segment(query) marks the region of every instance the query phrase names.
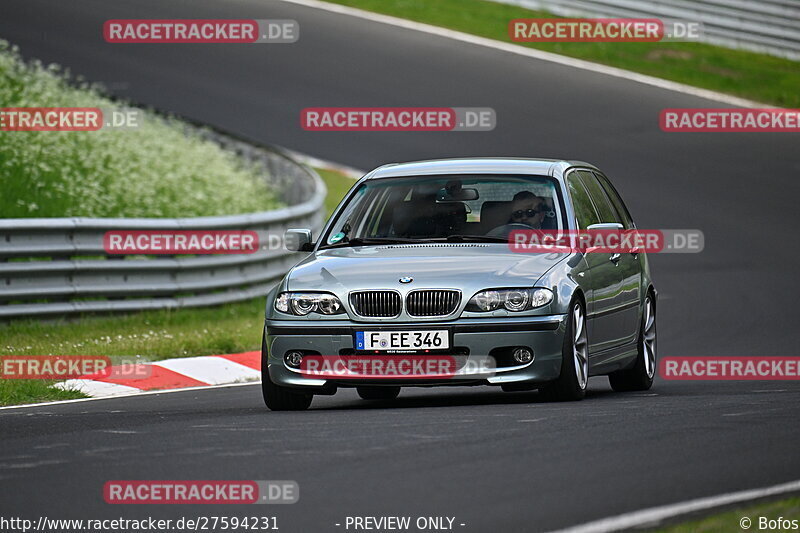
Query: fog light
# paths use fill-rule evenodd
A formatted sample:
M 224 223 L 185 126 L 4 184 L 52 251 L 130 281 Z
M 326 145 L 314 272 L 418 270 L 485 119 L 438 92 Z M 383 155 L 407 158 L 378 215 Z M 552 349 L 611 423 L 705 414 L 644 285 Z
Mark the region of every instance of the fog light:
M 295 368 L 299 368 L 301 365 L 303 357 L 302 353 L 298 351 L 291 351 L 286 353 L 284 357 L 284 361 L 286 365 Z
M 521 347 L 519 348 L 515 348 L 513 352 L 513 357 L 515 361 L 521 364 L 527 364 L 533 360 L 533 354 L 531 350 L 527 348 Z

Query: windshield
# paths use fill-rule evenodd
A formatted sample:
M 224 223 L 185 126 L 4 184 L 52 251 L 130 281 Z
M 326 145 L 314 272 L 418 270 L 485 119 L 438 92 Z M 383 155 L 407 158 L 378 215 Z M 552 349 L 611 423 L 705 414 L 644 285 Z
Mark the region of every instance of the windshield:
M 388 178 L 364 182 L 340 211 L 334 223 L 323 237 L 322 247 L 345 246 L 398 242 L 422 242 L 441 241 L 464 242 L 506 242 L 510 231 L 522 229 L 560 229 L 565 227 L 559 190 L 554 179 L 542 176 L 440 176 Z

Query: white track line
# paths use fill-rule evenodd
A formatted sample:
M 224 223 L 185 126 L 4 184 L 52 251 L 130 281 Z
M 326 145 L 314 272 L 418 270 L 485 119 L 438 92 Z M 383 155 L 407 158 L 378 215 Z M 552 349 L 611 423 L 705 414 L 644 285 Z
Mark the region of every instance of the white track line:
M 52 387 L 64 390 L 75 390 L 94 397 L 107 396 L 121 396 L 141 392 L 141 390 L 137 388 L 114 383 L 83 379 L 70 379 L 63 382 L 57 383 Z
M 211 389 L 220 389 L 224 388 L 255 385 L 259 385 L 261 381 L 254 381 L 245 383 L 235 383 L 220 385 L 213 385 L 172 389 L 148 391 L 141 391 L 136 389 L 137 392 L 133 392 L 125 397 L 136 397 L 192 391 L 199 391 Z M 79 399 L 63 400 L 30 404 L 7 406 L 0 407 L 0 411 L 27 408 L 43 407 L 66 404 L 119 399 L 124 396 L 108 396 L 106 397 L 80 398 Z
M 440 27 L 335 4 L 314 0 L 279 0 L 286 2 L 399 27 L 512 53 L 519 55 L 621 78 L 648 85 L 735 106 L 754 108 L 776 108 L 777 106 L 758 102 L 662 79 L 626 70 L 548 52 L 469 34 Z
M 667 519 L 677 517 L 695 512 L 708 510 L 767 497 L 800 491 L 800 479 L 782 484 L 764 488 L 750 490 L 691 500 L 684 502 L 651 508 L 624 514 L 599 520 L 560 530 L 553 533 L 604 533 L 632 529 L 646 526 L 650 527 L 655 526 Z

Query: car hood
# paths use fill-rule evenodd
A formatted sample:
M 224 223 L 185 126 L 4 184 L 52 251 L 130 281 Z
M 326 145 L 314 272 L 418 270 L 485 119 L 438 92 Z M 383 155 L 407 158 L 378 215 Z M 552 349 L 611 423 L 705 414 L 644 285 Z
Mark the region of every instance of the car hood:
M 287 277 L 287 290 L 297 291 L 310 290 L 323 290 L 343 294 L 351 290 L 387 288 L 454 288 L 466 291 L 488 288 L 531 286 L 549 269 L 568 254 L 532 254 L 511 252 L 506 244 L 437 243 L 433 244 L 394 245 L 353 247 L 322 250 L 312 254 L 290 271 Z M 404 285 L 398 280 L 402 277 L 410 277 L 414 280 Z

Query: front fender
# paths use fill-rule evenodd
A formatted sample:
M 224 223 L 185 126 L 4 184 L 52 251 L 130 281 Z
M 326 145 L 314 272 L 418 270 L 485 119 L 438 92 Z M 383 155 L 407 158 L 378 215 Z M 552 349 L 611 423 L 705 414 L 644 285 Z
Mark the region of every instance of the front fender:
M 576 253 L 558 263 L 540 277 L 534 286 L 548 288 L 553 292 L 555 297 L 550 311 L 554 314 L 568 314 L 570 303 L 577 292 L 583 292 L 581 285 L 581 280 L 588 266 L 582 254 Z

